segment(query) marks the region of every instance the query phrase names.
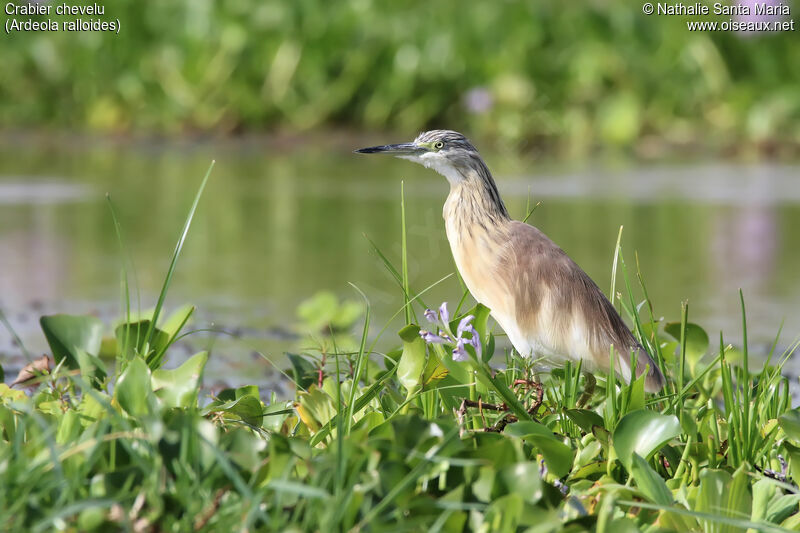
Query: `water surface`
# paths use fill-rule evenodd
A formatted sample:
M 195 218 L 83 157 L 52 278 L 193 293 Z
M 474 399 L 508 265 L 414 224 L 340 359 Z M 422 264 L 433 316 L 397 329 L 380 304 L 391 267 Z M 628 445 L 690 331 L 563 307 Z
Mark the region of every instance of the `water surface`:
M 319 290 L 330 289 L 344 298 L 358 298 L 350 281 L 369 295 L 377 331 L 402 303 L 395 283 L 371 249 L 367 237 L 399 264 L 400 182 L 405 183 L 411 285 L 419 290 L 454 272 L 440 211 L 448 189 L 444 178 L 413 164 L 386 157 L 355 156 L 349 150 L 366 142 L 341 139 L 335 143 L 250 141 L 200 144 L 11 142 L 0 148 L 0 305 L 33 352 L 47 349 L 35 319 L 43 312 L 93 312 L 110 322 L 120 315 L 120 253 L 105 196 L 109 192 L 123 228 L 126 250 L 135 268 L 135 300 L 143 308 L 153 306 L 183 220 L 210 159 L 218 160 L 197 215 L 168 298 L 171 308 L 186 302 L 199 306 L 195 327 L 215 326 L 245 332 L 237 339 L 199 337 L 198 344 L 215 348 L 208 377 L 221 382 L 262 381 L 275 373 L 255 351 L 260 351 L 281 366 L 284 351 L 298 349 L 303 343 L 287 334 L 296 331 L 295 306 Z M 797 165 L 711 163 L 612 163 L 567 167 L 486 153 L 512 216 L 523 218 L 529 205 L 542 202 L 529 219 L 558 243 L 608 292 L 618 227 L 623 226 L 623 254 L 632 267 L 636 254 L 657 314 L 677 321 L 682 300 L 690 301 L 690 318 L 706 327 L 713 339 L 721 328 L 732 342 L 742 338 L 737 289 L 743 288 L 748 308 L 748 333 L 755 346 L 767 345 L 784 319 L 783 347 L 800 332 L 800 242 L 800 184 Z M 431 290 L 426 302 L 458 301 L 462 290 L 454 275 Z M 6 365 L 21 354 L 4 329 L 0 333 L 0 356 Z

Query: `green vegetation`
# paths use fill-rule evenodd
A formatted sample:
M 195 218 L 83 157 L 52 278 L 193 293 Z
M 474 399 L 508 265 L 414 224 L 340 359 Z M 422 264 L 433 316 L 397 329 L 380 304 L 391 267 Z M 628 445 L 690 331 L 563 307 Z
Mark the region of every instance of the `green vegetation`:
M 331 337 L 321 352 L 290 356 L 297 393 L 294 401 L 262 400 L 256 387 L 239 387 L 203 399 L 201 385 L 208 353 L 198 353 L 173 370 L 162 367 L 171 347 L 182 334 L 194 308 L 185 306 L 164 319 L 163 304 L 201 192 L 201 185 L 179 239 L 155 310 L 134 317 L 123 268 L 124 319 L 112 330 L 92 317 L 60 315 L 42 317 L 41 326 L 53 353 L 55 368 L 28 381 L 36 386 L 31 395 L 0 384 L 0 522 L 7 530 L 132 531 L 242 530 L 255 531 L 635 531 L 640 530 L 783 531 L 800 529 L 800 411 L 790 407 L 787 383 L 779 371 L 789 353 L 769 358 L 758 371 L 748 357 L 744 303 L 742 309 L 745 341 L 741 351 L 725 344 L 721 336 L 718 350 L 700 326 L 689 322 L 686 305 L 680 323 L 657 321 L 647 299 L 639 306 L 633 298 L 618 302 L 631 317 L 638 337 L 662 365 L 669 382 L 661 395 L 645 395 L 643 378 L 624 385 L 614 375 L 593 377 L 570 365 L 547 375 L 533 374 L 530 361 L 498 352 L 485 308 L 430 311 L 423 301 L 427 291 L 410 288 L 402 257 L 399 269 L 375 247 L 398 286 L 399 314 L 408 321 L 398 336 L 371 332 L 369 304 L 365 296 L 362 334 L 352 350 L 339 350 L 336 338 L 354 322 L 354 308 L 323 295 L 304 304 L 299 315 L 318 330 L 327 327 Z M 627 294 L 632 294 L 628 271 L 617 249 Z M 107 370 L 102 354 L 115 356 L 114 371 Z M 421 333 L 417 313 L 423 311 L 426 331 Z
M 583 153 L 597 146 L 636 146 L 645 154 L 660 154 L 664 144 L 690 147 L 696 144 L 738 154 L 745 146 L 797 146 L 800 141 L 800 54 L 795 33 L 688 32 L 685 17 L 644 16 L 640 5 L 618 0 L 605 2 L 494 2 L 465 9 L 461 1 L 375 3 L 368 0 L 285 2 L 281 1 L 171 2 L 146 6 L 133 0 L 105 4 L 106 20 L 120 20 L 120 34 L 31 32 L 6 36 L 0 54 L 5 74 L 0 81 L 0 122 L 16 127 L 47 126 L 105 131 L 188 132 L 213 130 L 219 132 L 305 130 L 320 126 L 346 126 L 414 131 L 430 126 L 446 126 L 471 132 L 475 136 L 529 148 L 542 145 L 560 147 L 571 153 Z

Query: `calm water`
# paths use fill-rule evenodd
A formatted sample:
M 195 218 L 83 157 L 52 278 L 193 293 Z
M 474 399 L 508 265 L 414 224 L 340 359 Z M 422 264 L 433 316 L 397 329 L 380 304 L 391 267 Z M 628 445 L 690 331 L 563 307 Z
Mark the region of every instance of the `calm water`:
M 218 161 L 183 253 L 168 300 L 172 307 L 186 302 L 198 305 L 197 327 L 245 328 L 245 337 L 234 339 L 199 337 L 198 344 L 214 344 L 211 378 L 235 382 L 268 379 L 275 371 L 253 351 L 260 350 L 281 365 L 283 351 L 297 349 L 299 341 L 284 334 L 296 329 L 296 304 L 325 288 L 351 299 L 357 295 L 347 282 L 356 284 L 371 298 L 377 330 L 400 307 L 399 291 L 370 247 L 365 234 L 393 260 L 399 260 L 400 182 L 405 179 L 411 284 L 419 290 L 454 271 L 440 213 L 448 189 L 444 178 L 404 161 L 350 154 L 355 146 L 392 140 L 378 138 L 322 143 L 244 141 L 239 144 L 166 145 L 11 142 L 0 148 L 0 305 L 32 351 L 46 350 L 36 319 L 41 312 L 94 312 L 110 323 L 120 314 L 120 256 L 104 194 L 110 193 L 122 224 L 142 309 L 153 305 L 192 196 L 212 157 Z M 541 204 L 529 220 L 552 237 L 607 291 L 618 226 L 624 225 L 623 254 L 632 265 L 635 251 L 658 315 L 678 320 L 681 300 L 690 301 L 690 319 L 704 325 L 713 335 L 722 328 L 731 342 L 741 338 L 737 288 L 745 290 L 751 339 L 759 345 L 770 341 L 784 319 L 783 347 L 800 332 L 800 167 L 788 165 L 666 164 L 644 167 L 631 163 L 604 164 L 574 168 L 544 166 L 536 161 L 485 154 L 513 216 L 523 218 L 530 198 Z M 453 276 L 430 291 L 426 302 L 457 301 L 462 292 Z M 5 329 L 0 330 L 0 360 L 7 366 L 20 358 Z

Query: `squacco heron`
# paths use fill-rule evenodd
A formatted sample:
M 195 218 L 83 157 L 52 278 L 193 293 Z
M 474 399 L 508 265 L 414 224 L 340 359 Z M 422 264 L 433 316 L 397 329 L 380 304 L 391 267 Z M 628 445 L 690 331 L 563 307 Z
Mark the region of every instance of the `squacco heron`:
M 612 304 L 588 275 L 558 246 L 536 227 L 510 218 L 492 175 L 476 149 L 464 135 L 450 130 L 433 130 L 421 134 L 412 142 L 359 149 L 356 153 L 383 153 L 414 161 L 443 175 L 451 186 L 443 210 L 447 237 L 459 272 L 474 298 L 487 307 L 521 356 L 540 358 L 554 365 L 568 360 L 581 361 L 585 371 L 609 370 L 612 352 L 615 358 L 615 370 L 630 382 L 634 358 L 637 377 L 646 371 L 645 390 L 656 393 L 664 386 L 664 376 L 654 361 L 632 334 Z

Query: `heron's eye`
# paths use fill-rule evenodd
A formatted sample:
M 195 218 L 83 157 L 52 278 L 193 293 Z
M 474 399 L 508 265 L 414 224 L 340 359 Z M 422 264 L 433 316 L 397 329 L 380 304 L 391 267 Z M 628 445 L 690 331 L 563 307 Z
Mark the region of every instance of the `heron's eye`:
M 439 150 L 443 148 L 444 144 L 442 141 L 437 141 L 433 145 L 436 150 Z

